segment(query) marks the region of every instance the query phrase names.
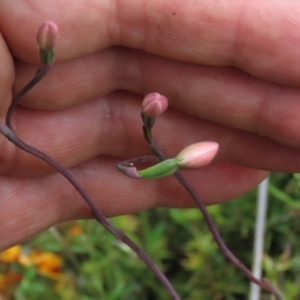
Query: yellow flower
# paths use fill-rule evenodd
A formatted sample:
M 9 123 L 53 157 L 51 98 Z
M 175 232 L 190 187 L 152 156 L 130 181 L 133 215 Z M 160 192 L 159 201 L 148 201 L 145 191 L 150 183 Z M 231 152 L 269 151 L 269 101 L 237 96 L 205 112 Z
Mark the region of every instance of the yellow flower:
M 79 235 L 82 233 L 82 230 L 80 226 L 76 225 L 72 226 L 69 230 L 70 235 L 74 236 Z
M 28 267 L 32 265 L 32 262 L 30 258 L 27 254 L 21 253 L 19 257 L 19 261 L 18 259 L 19 264 L 23 266 L 24 267 Z
M 38 273 L 48 277 L 54 280 L 58 280 L 61 278 L 62 274 L 61 275 L 62 267 L 62 261 L 61 257 L 55 254 L 48 252 L 42 252 L 40 253 L 36 251 L 35 251 L 30 254 L 31 262 L 36 266 L 37 270 Z
M 0 255 L 0 260 L 5 263 L 12 263 L 17 262 L 21 253 L 21 246 L 19 245 L 13 247 L 1 252 Z

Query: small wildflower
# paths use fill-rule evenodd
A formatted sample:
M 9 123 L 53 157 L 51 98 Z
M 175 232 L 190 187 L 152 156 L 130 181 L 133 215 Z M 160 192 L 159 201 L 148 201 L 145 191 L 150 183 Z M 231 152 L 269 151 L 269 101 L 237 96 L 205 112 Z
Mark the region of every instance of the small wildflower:
M 19 245 L 12 247 L 6 250 L 1 252 L 0 255 L 0 261 L 4 262 L 5 263 L 12 263 L 17 262 L 21 253 L 21 246 Z
M 22 253 L 21 253 L 19 257 L 19 261 L 18 259 L 19 264 L 23 266 L 24 267 L 28 267 L 32 265 L 32 262 L 28 254 Z
M 69 230 L 70 235 L 75 236 L 80 235 L 82 232 L 82 230 L 80 226 L 76 225 L 72 226 Z
M 35 251 L 30 254 L 30 257 L 33 264 L 36 268 L 38 273 L 42 275 L 46 276 L 54 280 L 59 280 L 62 275 L 61 270 L 62 272 L 62 258 L 59 256 L 55 254 L 48 252 L 41 252 Z

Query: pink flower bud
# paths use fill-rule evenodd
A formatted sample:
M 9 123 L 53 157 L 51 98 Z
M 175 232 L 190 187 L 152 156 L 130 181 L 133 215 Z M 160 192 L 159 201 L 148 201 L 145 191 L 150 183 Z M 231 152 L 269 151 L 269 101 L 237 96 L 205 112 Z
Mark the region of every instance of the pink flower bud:
M 58 27 L 55 22 L 49 21 L 45 21 L 40 27 L 37 33 L 37 41 L 41 49 L 46 50 L 52 50 L 56 44 L 57 43 L 58 35 Z
M 193 144 L 189 146 L 184 149 L 177 155 L 176 159 L 178 164 L 180 168 L 185 169 L 193 169 L 202 167 L 210 164 L 213 159 L 216 155 L 218 151 L 219 146 L 218 143 L 214 142 L 198 142 L 200 143 Z
M 166 97 L 157 93 L 148 93 L 144 98 L 142 104 L 142 111 L 145 116 L 149 118 L 153 118 L 158 116 L 160 115 L 167 109 L 168 105 L 168 101 Z

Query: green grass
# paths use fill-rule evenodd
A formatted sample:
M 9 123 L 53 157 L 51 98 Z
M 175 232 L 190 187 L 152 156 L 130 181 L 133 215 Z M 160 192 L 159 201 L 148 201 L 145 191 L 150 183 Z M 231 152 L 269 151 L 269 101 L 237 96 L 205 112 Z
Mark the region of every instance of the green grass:
M 63 259 L 63 266 L 60 280 L 54 280 L 39 273 L 35 266 L 25 267 L 17 263 L 0 265 L 0 271 L 4 272 L 8 267 L 21 274 L 23 279 L 2 292 L 3 299 L 30 300 L 41 299 L 45 300 L 72 299 L 84 300 L 101 299 L 117 300 L 169 299 L 164 289 L 153 275 L 128 247 L 121 244 L 94 221 L 77 221 L 83 232 L 78 235 L 70 235 L 70 228 L 77 224 L 73 222 L 58 225 L 55 230 L 56 237 L 49 231 L 45 232 L 22 246 L 24 251 L 28 253 L 34 249 L 38 249 L 42 252 L 53 252 Z M 178 210 L 174 209 L 153 209 L 136 215 L 113 218 L 113 223 L 143 248 L 167 275 L 182 299 L 197 300 L 248 300 L 249 281 L 221 255 L 208 230 L 199 211 L 195 209 Z M 277 284 L 284 293 L 287 299 L 294 300 L 300 299 L 300 209 L 298 179 L 286 174 L 272 174 L 270 182 L 268 211 L 265 242 L 264 273 L 268 278 Z M 253 240 L 256 206 L 256 190 L 235 200 L 221 205 L 209 206 L 209 211 L 213 217 L 226 244 L 238 258 L 251 268 Z M 262 300 L 272 299 L 269 295 L 263 294 Z

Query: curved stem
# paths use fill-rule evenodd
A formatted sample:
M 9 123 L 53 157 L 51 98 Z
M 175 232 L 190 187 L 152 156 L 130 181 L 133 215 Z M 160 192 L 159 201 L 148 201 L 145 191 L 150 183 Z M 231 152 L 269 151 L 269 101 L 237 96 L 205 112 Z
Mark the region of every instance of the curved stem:
M 144 262 L 159 280 L 168 292 L 173 300 L 180 300 L 180 299 L 173 287 L 165 275 L 161 271 L 152 261 L 148 255 L 131 240 L 122 232 L 114 227 L 102 213 L 89 196 L 69 171 L 49 156 L 37 149 L 27 144 L 17 137 L 11 127 L 11 118 L 14 110 L 23 96 L 31 89 L 49 72 L 52 67 L 52 63 L 51 65 L 44 65 L 40 68 L 38 70 L 33 78 L 17 95 L 13 100 L 6 115 L 6 124 L 0 124 L 0 131 L 4 136 L 22 150 L 42 160 L 51 166 L 64 176 L 73 186 L 90 207 L 94 214 L 96 220 L 117 238 L 129 246 Z
M 19 139 L 9 127 L 3 124 L 0 124 L 0 132 L 4 135 L 13 143 L 18 147 L 24 151 L 29 153 L 34 156 L 46 162 L 64 176 L 73 186 L 90 207 L 93 212 L 96 219 L 102 225 L 117 238 L 129 246 L 145 263 L 149 268 L 156 276 L 167 290 L 173 300 L 180 300 L 174 289 L 167 278 L 160 270 L 152 261 L 148 255 L 131 240 L 122 232 L 114 227 L 102 213 L 78 182 L 72 175 L 72 174 L 61 165 L 50 157 L 37 149 L 32 147 Z
M 43 77 L 51 70 L 52 66 L 53 65 L 43 65 L 42 67 L 38 69 L 36 73 L 32 79 L 17 95 L 13 100 L 6 114 L 6 125 L 11 129 L 12 129 L 11 124 L 11 120 L 12 114 L 15 108 L 23 96 L 39 82 L 40 82 Z
M 273 292 L 267 284 L 260 280 L 256 278 L 246 266 L 240 261 L 236 257 L 227 247 L 223 241 L 204 203 L 201 199 L 196 192 L 186 180 L 178 171 L 174 175 L 176 178 L 191 196 L 201 211 L 205 220 L 214 239 L 222 253 L 226 257 L 239 269 L 247 276 L 249 280 L 255 283 L 262 288 L 267 291 L 273 294 Z M 160 160 L 165 160 L 166 158 L 155 140 L 153 138 L 152 142 L 151 147 Z

